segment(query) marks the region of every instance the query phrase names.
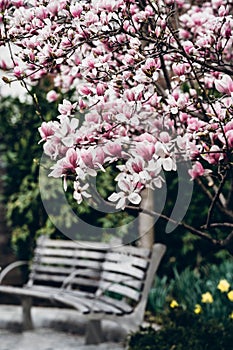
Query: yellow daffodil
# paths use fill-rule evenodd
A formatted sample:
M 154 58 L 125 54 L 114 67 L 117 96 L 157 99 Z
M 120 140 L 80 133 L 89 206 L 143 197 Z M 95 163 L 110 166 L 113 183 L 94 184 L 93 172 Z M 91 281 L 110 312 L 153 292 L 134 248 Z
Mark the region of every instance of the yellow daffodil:
M 230 288 L 230 285 L 226 279 L 221 279 L 218 284 L 217 288 L 222 292 L 228 292 Z
M 207 293 L 202 294 L 202 298 L 201 302 L 204 303 L 213 303 L 213 298 L 210 292 L 205 292 Z
M 233 310 L 229 316 L 230 319 L 233 319 Z
M 200 306 L 202 305 L 196 304 L 194 309 L 194 313 L 196 314 L 200 314 L 202 311 L 202 307 Z
M 230 291 L 230 293 L 229 291 L 227 295 L 229 300 L 233 302 L 233 290 Z
M 179 305 L 177 301 L 173 299 L 170 304 L 171 309 L 172 308 L 175 308 L 179 306 Z

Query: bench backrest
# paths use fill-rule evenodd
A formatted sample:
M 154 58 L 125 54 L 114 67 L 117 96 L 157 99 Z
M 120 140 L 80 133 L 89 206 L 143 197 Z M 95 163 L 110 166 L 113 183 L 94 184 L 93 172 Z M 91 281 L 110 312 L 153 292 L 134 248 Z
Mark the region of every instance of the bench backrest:
M 28 284 L 33 285 L 62 287 L 68 289 L 86 291 L 99 295 L 104 294 L 113 298 L 126 300 L 130 305 L 138 303 L 142 298 L 146 298 L 154 278 L 154 275 L 165 249 L 164 245 L 158 244 L 154 245 L 153 250 L 125 245 L 116 248 L 101 242 L 90 242 L 63 240 L 56 240 L 43 237 L 38 239 L 34 257 L 31 268 Z
M 106 253 L 105 260 L 103 264 L 103 270 L 101 275 L 100 288 L 108 292 L 113 293 L 120 298 L 122 297 L 137 302 L 140 300 L 147 273 L 147 269 L 150 262 L 151 255 L 151 251 L 148 249 L 138 248 L 130 246 L 123 246 L 118 248 L 112 249 Z
M 109 247 L 109 245 L 101 243 L 79 242 L 68 240 L 60 240 L 50 239 L 46 237 L 40 237 L 37 241 L 35 252 L 31 267 L 31 270 L 28 283 L 30 285 L 40 285 L 78 289 L 90 289 L 90 291 L 95 291 L 98 286 L 98 282 L 106 252 Z

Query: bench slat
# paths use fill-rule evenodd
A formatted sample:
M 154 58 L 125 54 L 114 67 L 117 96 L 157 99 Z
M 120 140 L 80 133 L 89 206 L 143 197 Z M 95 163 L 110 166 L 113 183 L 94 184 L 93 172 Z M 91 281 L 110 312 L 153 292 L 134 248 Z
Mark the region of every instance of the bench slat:
M 57 275 L 62 275 L 66 277 L 75 270 L 74 269 L 73 265 L 72 267 L 52 266 L 46 265 L 37 265 L 35 264 L 32 268 L 32 273 L 37 274 L 35 273 L 45 272 Z
M 133 309 L 133 307 L 122 300 L 118 300 L 114 298 L 104 295 L 99 297 L 100 300 L 106 303 L 113 304 L 115 305 L 125 313 L 131 313 Z
M 39 291 L 43 293 L 43 292 L 46 293 L 46 291 L 49 291 L 52 295 L 64 293 L 70 293 L 71 291 L 64 288 L 59 288 L 48 286 L 39 285 L 27 286 L 26 284 L 25 289 L 28 290 Z M 74 293 L 72 292 L 76 293 L 74 294 L 81 298 L 83 297 L 94 298 L 95 296 L 95 294 L 91 292 L 76 290 L 74 291 L 71 292 Z
M 49 274 L 49 273 L 57 275 L 63 275 L 63 279 L 64 278 L 68 277 L 71 273 L 75 276 L 86 276 L 90 278 L 93 277 L 93 278 L 97 276 L 98 272 L 96 270 L 84 267 L 77 267 L 75 270 L 74 267 L 68 268 L 57 266 L 39 265 L 34 267 L 34 275 L 46 272 Z
M 39 266 L 35 267 L 34 271 L 30 275 L 29 279 L 31 282 L 31 284 L 39 284 L 43 282 L 49 282 L 51 285 L 51 282 L 60 283 L 62 286 L 63 282 L 65 286 L 73 286 L 71 287 L 77 289 L 81 286 L 98 287 L 98 281 L 100 277 L 100 271 L 98 270 L 86 268 L 78 268 L 74 270 L 73 268 L 67 269 L 62 268 L 65 272 L 69 271 L 69 273 L 61 274 L 60 267 L 43 266 Z M 57 273 L 58 270 L 60 273 Z
M 42 256 L 38 262 L 35 263 L 37 263 L 47 265 L 45 264 L 57 266 L 59 265 L 66 266 L 78 267 L 76 266 L 85 267 L 90 267 L 95 269 L 98 270 L 101 268 L 101 264 L 99 261 L 80 259 L 80 260 L 72 258 L 67 258 L 47 257 Z
M 106 255 L 106 261 L 121 262 L 119 263 L 124 262 L 130 265 L 134 265 L 134 266 L 143 268 L 144 270 L 148 266 L 148 262 L 146 259 L 139 257 L 132 256 L 128 254 L 126 254 L 119 252 L 107 252 Z
M 123 308 L 119 308 L 115 305 L 107 303 L 105 301 L 98 298 L 91 298 L 85 297 L 85 296 L 81 298 L 77 295 L 76 296 L 74 291 L 74 293 L 70 292 L 66 293 L 61 293 L 54 298 L 61 300 L 63 299 L 61 298 L 65 298 L 65 300 L 73 304 L 75 308 L 79 309 L 80 305 L 80 304 L 88 309 L 83 313 L 93 313 L 91 312 L 98 313 L 110 313 L 117 314 L 119 315 L 124 313 Z
M 145 275 L 145 272 L 138 268 L 131 266 L 129 266 L 126 262 L 118 263 L 111 262 L 105 261 L 103 264 L 103 270 L 106 271 L 116 272 L 121 274 L 126 275 L 133 276 L 141 280 L 143 280 Z
M 30 287 L 30 289 L 26 287 L 24 288 L 7 286 L 3 285 L 5 286 L 0 286 L 0 292 L 4 292 L 5 293 L 14 295 L 38 298 L 50 300 L 54 300 L 53 299 L 54 294 L 60 289 L 54 288 L 52 288 L 48 287 L 43 290 L 31 289 Z
M 44 237 L 38 242 L 38 246 L 43 247 L 53 247 L 51 248 L 58 247 L 74 249 L 81 249 L 99 251 L 105 251 L 109 249 L 110 245 L 106 243 L 101 242 L 81 241 L 60 240 L 49 239 Z
M 66 284 L 71 285 L 69 284 L 79 286 L 81 285 L 84 286 L 98 287 L 98 280 L 91 279 L 87 278 L 74 278 L 70 281 L 71 282 Z M 38 283 L 42 281 L 60 282 L 61 284 L 64 282 L 64 278 L 63 276 L 49 275 L 43 274 L 39 274 L 41 275 L 37 275 L 34 281 L 34 283 Z
M 136 247 L 127 245 L 123 245 L 125 246 L 122 246 L 112 249 L 112 251 L 126 254 L 129 254 L 133 256 L 145 258 L 149 258 L 151 254 L 151 250 L 147 248 Z
M 85 314 L 90 312 L 90 311 L 89 307 L 82 302 L 82 298 L 79 298 L 79 303 L 73 301 L 69 299 L 67 295 L 62 293 L 59 293 L 54 295 L 54 300 L 76 309 L 80 311 L 81 313 Z
M 58 282 L 62 284 L 64 280 L 64 276 L 58 275 L 41 274 L 36 274 L 38 275 L 34 276 L 33 281 L 34 279 L 34 283 L 38 283 L 42 281 L 54 282 Z
M 122 285 L 112 282 L 112 283 L 110 282 L 100 281 L 99 285 L 101 290 L 104 291 L 109 292 L 113 292 L 129 298 L 129 299 L 137 301 L 140 299 L 141 293 L 132 288 L 128 287 L 129 286 Z
M 52 257 L 56 256 L 61 257 L 70 257 L 78 259 L 79 258 L 87 258 L 97 260 L 102 260 L 106 257 L 104 252 L 99 252 L 84 250 L 77 250 L 69 249 L 71 250 L 63 249 L 54 249 L 42 247 L 40 247 L 35 250 L 35 254 L 37 254 L 43 256 L 48 256 Z
M 142 286 L 143 282 L 131 277 L 132 276 L 125 276 L 115 273 L 104 271 L 101 275 L 101 279 L 102 279 L 108 282 L 122 283 L 123 284 L 134 288 L 140 290 Z
M 84 278 L 74 278 L 70 283 L 70 284 L 74 290 L 80 286 L 84 286 L 95 287 L 97 288 L 99 286 L 99 282 L 98 277 L 96 280 L 87 278 L 82 277 Z

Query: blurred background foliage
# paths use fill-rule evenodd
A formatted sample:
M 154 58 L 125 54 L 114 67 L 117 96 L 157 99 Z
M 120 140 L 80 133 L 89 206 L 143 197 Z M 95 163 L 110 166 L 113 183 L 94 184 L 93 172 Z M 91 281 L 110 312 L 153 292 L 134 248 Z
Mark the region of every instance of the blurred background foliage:
M 232 262 L 232 257 L 226 250 L 214 251 L 209 242 L 199 238 L 185 229 L 179 226 L 172 232 L 168 234 L 164 233 L 167 223 L 164 219 L 159 219 L 155 224 L 155 232 L 156 240 L 163 243 L 167 246 L 167 252 L 163 261 L 163 271 L 164 275 L 173 276 L 175 267 L 180 273 L 187 267 L 193 270 L 198 269 L 207 264 L 214 264 L 219 265 L 222 261 L 229 260 Z M 210 201 L 202 191 L 197 183 L 194 182 L 193 192 L 191 202 L 185 215 L 183 221 L 187 224 L 194 227 L 205 224 L 206 216 L 210 205 Z M 164 214 L 169 217 L 174 206 L 177 196 L 177 191 L 178 181 L 177 174 L 171 172 L 166 174 L 167 193 L 168 193 L 165 207 L 163 213 Z M 226 237 L 226 233 L 230 233 L 230 229 L 222 228 L 220 229 L 216 229 L 211 231 L 212 237 L 220 239 Z M 224 222 L 224 217 L 222 213 L 216 210 L 214 214 L 216 222 Z
M 10 228 L 12 245 L 17 255 L 21 259 L 31 258 L 36 236 L 43 234 L 49 235 L 54 238 L 59 237 L 66 238 L 56 228 L 48 217 L 42 205 L 38 183 L 39 173 L 39 163 L 43 150 L 42 144 L 38 144 L 40 137 L 38 131 L 41 121 L 34 105 L 28 102 L 22 102 L 18 99 L 10 97 L 2 98 L 0 100 L 0 133 L 1 143 L 0 154 L 1 164 L 4 168 L 4 174 L 1 180 L 4 187 L 4 195 L 1 199 L 5 205 L 7 223 Z M 159 219 L 155 225 L 155 240 L 166 244 L 167 251 L 159 270 L 159 275 L 173 277 L 175 267 L 179 272 L 188 267 L 195 269 L 209 262 L 217 265 L 230 256 L 225 251 L 215 254 L 206 242 L 197 238 L 185 230 L 178 228 L 171 234 L 165 234 L 166 221 Z M 135 215 L 132 211 L 104 214 L 92 209 L 86 204 L 78 205 L 72 201 L 72 188 L 67 194 L 67 200 L 79 217 L 88 222 L 91 215 L 91 224 L 103 227 L 107 230 L 101 239 L 108 240 L 112 238 L 108 232 L 108 228 L 128 223 Z M 40 113 L 47 122 L 57 116 L 57 107 L 63 98 L 71 97 L 60 94 L 60 99 L 52 103 L 47 102 L 46 95 L 52 81 L 45 81 L 32 88 L 32 93 L 36 94 L 40 108 Z M 186 215 L 185 220 L 190 224 L 200 223 L 208 209 L 209 204 L 208 200 L 195 185 L 191 204 Z M 116 170 L 113 166 L 108 168 L 106 172 L 99 175 L 97 182 L 97 188 L 101 196 L 105 199 L 116 187 L 112 179 Z M 168 217 L 175 203 L 177 193 L 177 177 L 175 173 L 168 173 L 166 179 L 168 196 L 164 212 Z M 73 226 L 73 218 L 64 208 L 53 220 L 61 221 L 68 227 Z M 117 234 L 124 240 L 128 233 L 123 230 L 119 229 Z M 96 237 L 88 237 L 88 239 L 96 239 Z M 77 240 L 80 235 L 77 231 Z
M 53 223 L 54 222 L 69 229 L 75 224 L 78 217 L 87 222 L 91 221 L 92 225 L 99 226 L 106 228 L 103 237 L 86 237 L 86 239 L 93 240 L 102 239 L 106 241 L 112 238 L 108 233 L 108 228 L 113 227 L 117 222 L 119 226 L 132 220 L 133 216 L 128 212 L 122 212 L 106 215 L 91 208 L 88 204 L 84 202 L 80 205 L 73 201 L 72 196 L 72 188 L 69 186 L 66 196 L 68 202 L 77 216 L 74 216 L 70 214 L 69 206 L 64 206 L 57 211 L 55 207 L 50 210 L 52 221 L 48 217 L 41 200 L 39 184 L 39 174 L 40 160 L 43 152 L 43 148 L 42 144 L 38 144 L 40 137 L 38 129 L 42 121 L 36 110 L 35 106 L 31 103 L 26 101 L 22 102 L 18 98 L 14 98 L 10 97 L 0 97 L 0 164 L 3 169 L 3 174 L 1 177 L 1 184 L 4 193 L 0 198 L 3 203 L 6 213 L 6 220 L 11 232 L 11 244 L 16 254 L 19 259 L 26 259 L 31 258 L 35 242 L 35 238 L 43 234 L 51 236 L 53 238 L 61 238 L 66 239 L 67 237 L 60 232 Z M 58 104 L 65 98 L 71 97 L 61 94 L 60 99 L 53 103 L 48 103 L 46 99 L 46 95 L 51 82 L 46 79 L 37 86 L 32 88 L 32 94 L 36 96 L 40 110 L 40 114 L 46 122 L 55 118 L 58 114 L 57 110 Z M 101 196 L 105 199 L 114 190 L 113 183 L 111 180 L 115 171 L 114 167 L 109 167 L 105 174 L 99 174 L 97 181 L 97 188 Z M 48 190 L 48 194 L 52 197 L 54 204 L 60 193 L 53 193 Z M 118 233 L 120 237 L 124 236 L 126 232 L 119 229 Z M 76 239 L 83 238 L 83 233 L 77 232 Z M 58 191 L 63 191 L 61 183 Z M 49 179 L 47 185 L 49 190 Z

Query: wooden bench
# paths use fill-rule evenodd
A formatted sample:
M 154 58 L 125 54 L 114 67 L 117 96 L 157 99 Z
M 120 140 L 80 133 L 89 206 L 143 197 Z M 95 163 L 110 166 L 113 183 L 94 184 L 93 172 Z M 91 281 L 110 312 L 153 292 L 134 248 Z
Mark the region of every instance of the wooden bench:
M 46 299 L 47 301 L 76 309 L 88 318 L 88 323 L 86 333 L 86 344 L 97 344 L 103 340 L 103 335 L 101 329 L 101 319 L 108 319 L 118 321 L 128 331 L 135 331 L 142 322 L 149 292 L 154 279 L 157 268 L 165 251 L 165 246 L 161 244 L 155 244 L 152 249 L 139 248 L 127 245 L 118 247 L 114 247 L 106 243 L 62 240 L 55 240 L 44 237 L 40 237 L 37 241 L 33 259 L 30 265 L 30 273 L 28 281 L 23 287 L 10 286 L 1 284 L 4 278 L 12 269 L 26 263 L 21 261 L 9 265 L 0 273 L 0 293 L 6 293 L 20 297 L 23 311 L 23 329 L 29 329 L 33 328 L 30 310 L 34 298 Z

